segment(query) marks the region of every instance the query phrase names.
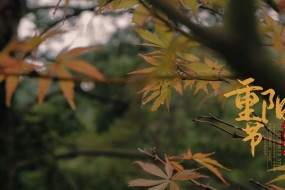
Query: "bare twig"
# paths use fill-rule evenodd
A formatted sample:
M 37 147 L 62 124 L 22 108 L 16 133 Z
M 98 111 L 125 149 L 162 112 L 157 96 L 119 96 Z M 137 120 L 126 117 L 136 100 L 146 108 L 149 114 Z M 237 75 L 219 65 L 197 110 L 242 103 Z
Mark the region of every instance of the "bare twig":
M 207 10 L 211 12 L 220 16 L 224 16 L 225 15 L 220 12 L 208 6 L 202 5 L 200 5 L 200 8 L 203 9 Z
M 272 189 L 268 187 L 267 187 L 259 182 L 252 179 L 250 179 L 250 182 L 266 190 L 274 190 Z
M 245 135 L 241 135 L 235 132 L 231 132 L 219 126 L 212 122 L 204 120 L 197 119 L 193 119 L 192 121 L 202 123 L 206 123 L 211 125 L 227 134 L 231 135 L 233 138 L 240 138 L 242 139 L 246 137 Z
M 265 123 L 261 121 L 260 123 L 264 125 L 265 129 L 270 133 L 279 139 L 282 140 L 282 139 L 281 135 L 276 133 L 276 132 L 273 131 L 269 128 L 268 127 Z M 253 114 L 253 115 L 257 117 L 257 115 L 254 111 Z
M 242 139 L 246 137 L 245 134 L 239 134 L 234 131 L 232 132 L 227 130 L 212 122 L 207 120 L 202 120 L 204 119 L 208 119 L 213 120 L 225 125 L 233 128 L 237 130 L 242 131 L 244 132 L 242 128 L 238 126 L 232 124 L 218 118 L 210 114 L 207 116 L 198 116 L 198 119 L 193 119 L 194 122 L 205 123 L 206 123 L 213 126 L 223 132 L 230 135 L 234 138 L 242 138 Z M 262 139 L 263 141 L 267 141 L 278 145 L 282 145 L 282 141 L 275 140 L 271 138 L 267 137 L 263 135 L 262 134 Z
M 154 159 L 154 160 L 159 162 L 163 164 L 164 165 L 166 164 L 166 160 L 165 162 L 162 158 L 161 159 L 158 155 L 155 148 L 153 149 L 152 150 L 152 154 L 146 151 L 147 150 L 138 149 L 139 151 L 150 158 Z M 189 179 L 190 182 L 199 187 L 203 189 L 210 190 L 218 190 L 214 188 L 205 184 L 201 183 L 196 180 L 192 179 Z M 177 172 L 181 171 L 180 169 L 173 166 L 174 170 Z
M 135 77 L 119 78 L 100 80 L 98 80 L 94 78 L 86 77 L 61 77 L 48 75 L 44 75 L 37 72 L 33 71 L 29 73 L 25 73 L 5 72 L 0 70 L 0 75 L 9 76 L 20 76 L 33 78 L 37 78 L 50 79 L 56 81 L 73 81 L 82 82 L 87 81 L 106 84 L 123 84 L 136 83 L 151 80 L 154 78 L 159 79 L 164 79 L 177 78 L 177 77 L 177 75 L 159 76 L 155 76 L 150 79 L 147 77 Z M 185 75 L 179 75 L 178 77 L 179 77 L 183 80 L 195 80 L 216 81 L 224 81 L 225 78 L 228 79 L 232 79 L 236 77 L 233 75 L 227 75 L 224 79 L 224 75 L 223 77 L 221 77 L 214 75 L 202 73 L 195 73 L 197 74 L 189 75 L 191 74 Z
M 190 39 L 193 39 L 196 38 L 192 35 L 191 35 L 180 28 L 176 25 L 170 22 L 156 13 L 155 9 L 152 8 L 146 3 L 142 0 L 139 0 L 140 3 L 147 9 L 158 19 L 168 26 L 169 28 L 179 32 L 181 34 Z M 198 39 L 194 39 L 196 40 L 198 41 Z
M 211 114 L 207 115 L 209 116 L 198 116 L 198 118 L 205 118 L 212 119 L 219 122 L 219 123 L 223 123 L 224 124 L 240 131 L 243 131 L 241 127 L 235 125 L 227 122 L 218 118 Z

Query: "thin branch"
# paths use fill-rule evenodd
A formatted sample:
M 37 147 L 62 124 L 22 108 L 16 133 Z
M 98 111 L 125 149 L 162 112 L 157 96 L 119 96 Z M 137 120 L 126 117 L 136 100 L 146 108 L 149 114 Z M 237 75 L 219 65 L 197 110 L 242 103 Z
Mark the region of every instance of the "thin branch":
M 176 23 L 181 23 L 193 32 L 194 36 L 192 34 L 191 39 L 196 38 L 194 39 L 208 46 L 213 48 L 217 46 L 221 46 L 225 44 L 222 43 L 226 36 L 222 35 L 224 36 L 219 35 L 216 31 L 210 30 L 209 28 L 205 28 L 193 23 L 189 17 L 178 9 L 177 7 L 173 6 L 172 1 L 168 0 L 149 0 L 153 5 L 155 7 L 163 12 L 167 15 L 169 19 Z
M 158 14 L 157 15 L 156 11 L 152 8 L 146 3 L 142 0 L 139 0 L 140 3 L 147 9 L 158 19 L 168 26 L 170 29 L 174 29 L 174 30 L 179 32 L 181 34 L 190 39 L 194 39 L 194 36 L 192 36 L 188 33 L 183 30 L 176 25 L 170 22 Z
M 235 125 L 227 122 L 218 118 L 211 114 L 207 115 L 209 116 L 198 116 L 198 118 L 203 118 L 212 119 L 219 122 L 220 123 L 224 124 L 240 131 L 243 131 L 241 127 Z
M 138 149 L 139 151 L 150 158 L 163 164 L 164 165 L 166 164 L 166 160 L 165 162 L 162 158 L 160 158 L 156 152 L 156 149 L 154 149 L 152 150 L 152 154 L 147 152 L 146 150 Z M 189 180 L 190 182 L 199 187 L 207 190 L 218 190 L 212 187 L 197 181 L 198 180 L 190 179 Z M 173 167 L 176 172 L 182 171 L 179 168 Z
M 79 6 L 68 6 L 67 10 L 68 8 L 69 10 L 71 9 L 75 12 L 89 11 L 93 11 L 96 7 L 97 6 L 92 6 L 85 8 L 83 8 Z M 46 5 L 48 6 L 41 6 L 37 7 L 29 8 L 26 9 L 27 12 L 34 12 L 41 11 L 47 9 L 45 10 L 51 9 L 55 9 L 55 6 L 51 5 Z M 58 9 L 63 9 L 66 7 L 62 6 L 59 6 Z
M 282 138 L 280 134 L 278 134 L 269 128 L 264 122 L 260 121 L 260 123 L 264 125 L 265 129 L 270 133 L 279 139 L 282 140 Z M 257 115 L 254 111 L 253 114 L 253 115 L 257 117 Z
M 243 129 L 242 128 L 227 122 L 216 117 L 210 114 L 208 115 L 210 116 L 198 116 L 198 119 L 194 119 L 191 121 L 202 123 L 206 123 L 213 126 L 223 132 L 230 135 L 234 138 L 242 138 L 242 139 L 246 137 L 245 135 L 237 134 L 236 132 L 232 132 L 225 129 L 210 121 L 206 120 L 200 120 L 203 119 L 211 119 L 218 122 L 226 125 L 235 129 L 240 130 L 238 131 L 243 131 Z M 275 140 L 270 138 L 263 135 L 262 134 L 262 139 L 263 141 L 267 141 L 278 145 L 282 145 L 282 141 Z
M 250 182 L 266 190 L 274 190 L 272 189 L 268 187 L 267 187 L 259 182 L 252 179 L 250 179 Z
M 147 77 L 137 77 L 117 78 L 101 80 L 98 80 L 94 78 L 86 77 L 61 77 L 48 75 L 44 75 L 37 72 L 33 71 L 29 73 L 24 73 L 6 72 L 0 71 L 0 75 L 9 76 L 16 76 L 21 77 L 19 76 L 34 78 L 50 79 L 54 81 L 73 81 L 82 82 L 87 81 L 106 84 L 129 84 L 142 82 L 150 80 L 153 80 L 153 78 L 160 79 L 164 79 L 177 78 L 177 75 L 170 76 L 155 76 L 150 79 Z M 216 81 L 223 81 L 226 79 L 234 79 L 235 77 L 236 76 L 230 74 L 222 76 L 218 76 L 214 74 L 205 73 L 201 72 L 202 73 L 197 73 L 185 75 L 179 75 L 179 78 L 180 76 L 182 80 L 195 80 Z
M 223 128 L 212 122 L 198 119 L 194 119 L 191 121 L 201 123 L 205 123 L 211 125 L 227 134 L 228 134 L 234 138 L 240 138 L 242 139 L 246 137 L 245 135 L 241 135 L 235 132 L 231 132 Z
M 209 74 L 209 72 L 199 72 L 201 73 L 194 72 L 188 73 L 188 72 L 183 70 L 180 66 L 177 66 L 177 72 L 179 76 L 182 80 L 200 80 L 217 81 L 222 81 L 227 82 L 227 80 L 232 79 L 237 79 L 237 76 L 229 72 L 225 71 L 226 72 L 220 71 L 218 72 L 213 74 Z
M 203 5 L 198 6 L 202 9 L 208 10 L 209 11 L 220 16 L 224 16 L 224 14 L 223 14 L 217 10 L 214 9 L 210 7 Z

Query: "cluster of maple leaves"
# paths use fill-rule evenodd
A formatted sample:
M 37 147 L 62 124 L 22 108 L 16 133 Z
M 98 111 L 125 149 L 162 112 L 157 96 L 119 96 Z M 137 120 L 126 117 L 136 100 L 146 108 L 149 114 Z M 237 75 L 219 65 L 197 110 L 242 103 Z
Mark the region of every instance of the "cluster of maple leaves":
M 59 53 L 55 61 L 46 65 L 39 66 L 30 61 L 26 61 L 24 58 L 34 50 L 43 42 L 48 38 L 63 33 L 59 30 L 51 30 L 45 32 L 26 41 L 12 40 L 4 49 L 0 54 L 0 82 L 5 80 L 6 94 L 6 102 L 7 106 L 11 106 L 12 95 L 13 95 L 20 81 L 20 76 L 26 76 L 37 77 L 39 78 L 38 83 L 39 84 L 38 97 L 39 103 L 42 103 L 45 95 L 52 81 L 56 79 L 59 81 L 59 86 L 72 109 L 75 109 L 74 98 L 74 79 L 70 71 L 70 70 L 93 78 L 98 81 L 103 81 L 104 77 L 95 66 L 83 60 L 75 58 L 80 54 L 91 51 L 95 51 L 96 48 L 90 47 L 77 48 Z
M 154 186 L 149 189 L 156 190 L 163 190 L 169 186 L 170 186 L 170 190 L 180 190 L 179 185 L 175 182 L 182 181 L 196 180 L 202 178 L 208 178 L 208 176 L 198 173 L 198 170 L 201 170 L 203 168 L 193 169 L 185 169 L 182 164 L 187 161 L 194 161 L 206 168 L 215 174 L 223 183 L 228 184 L 227 182 L 217 168 L 221 168 L 226 170 L 230 170 L 222 166 L 219 162 L 209 157 L 215 153 L 206 154 L 200 153 L 192 154 L 190 148 L 187 153 L 177 156 L 169 156 L 165 155 L 165 159 L 163 160 L 157 157 L 161 164 L 163 164 L 165 169 L 164 173 L 159 167 L 154 164 L 150 163 L 146 163 L 139 161 L 134 162 L 139 165 L 143 170 L 157 177 L 159 177 L 162 179 L 139 179 L 133 180 L 129 182 L 129 186 L 138 186 L 147 187 Z

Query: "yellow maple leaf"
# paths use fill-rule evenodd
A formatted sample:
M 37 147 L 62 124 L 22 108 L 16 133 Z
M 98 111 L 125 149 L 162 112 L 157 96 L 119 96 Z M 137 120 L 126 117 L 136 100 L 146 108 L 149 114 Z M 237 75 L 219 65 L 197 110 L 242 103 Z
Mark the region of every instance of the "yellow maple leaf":
M 229 170 L 229 169 L 225 167 L 215 160 L 211 158 L 208 157 L 214 154 L 214 153 L 205 154 L 201 153 L 192 154 L 192 153 L 189 148 L 187 153 L 182 155 L 181 158 L 185 160 L 189 160 L 193 159 L 194 160 L 208 169 L 216 175 L 223 183 L 228 184 L 227 182 L 219 171 L 218 171 L 217 167 L 220 168 L 227 170 Z

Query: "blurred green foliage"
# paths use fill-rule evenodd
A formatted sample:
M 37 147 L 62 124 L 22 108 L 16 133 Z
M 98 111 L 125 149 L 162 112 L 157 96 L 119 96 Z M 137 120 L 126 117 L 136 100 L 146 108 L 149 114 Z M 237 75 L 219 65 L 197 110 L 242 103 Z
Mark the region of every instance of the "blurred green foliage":
M 16 94 L 13 119 L 16 124 L 15 133 L 15 143 L 9 148 L 14 150 L 13 157 L 16 169 L 16 188 L 23 190 L 59 190 L 63 189 L 82 190 L 96 189 L 101 190 L 126 190 L 128 180 L 145 176 L 144 172 L 132 163 L 136 158 L 79 155 L 67 157 L 59 157 L 64 153 L 83 150 L 88 151 L 110 151 L 133 152 L 138 155 L 138 159 L 148 159 L 140 156 L 137 148 L 149 149 L 155 146 L 161 154 L 166 153 L 170 155 L 182 154 L 191 148 L 192 152 L 200 152 L 205 153 L 216 152 L 214 158 L 233 171 L 229 172 L 222 172 L 231 185 L 230 187 L 221 184 L 217 178 L 205 170 L 205 174 L 213 177 L 205 182 L 221 189 L 256 189 L 248 182 L 252 177 L 262 181 L 267 181 L 275 175 L 266 172 L 266 159 L 263 155 L 262 144 L 258 149 L 258 153 L 255 159 L 251 157 L 249 144 L 243 142 L 239 139 L 233 139 L 215 128 L 202 124 L 197 124 L 191 121 L 198 115 L 206 115 L 210 113 L 233 123 L 238 111 L 231 101 L 223 105 L 220 99 L 212 95 L 201 94 L 194 96 L 192 91 L 188 90 L 182 97 L 176 93 L 173 95 L 170 112 L 162 107 L 156 112 L 152 113 L 149 106 L 141 107 L 140 95 L 135 94 L 144 84 L 122 84 L 118 85 L 95 84 L 95 88 L 88 91 L 82 90 L 80 82 L 76 86 L 76 94 L 75 98 L 77 109 L 74 113 L 69 107 L 60 92 L 57 85 L 53 85 L 46 100 L 43 105 L 38 105 L 36 101 L 36 82 L 31 79 L 25 79 Z M 142 47 L 129 44 L 124 36 L 127 31 L 118 31 L 106 46 L 100 51 L 83 55 L 83 58 L 95 64 L 108 77 L 127 77 L 127 73 L 140 67 L 142 60 L 137 57 L 138 50 L 143 51 Z M 0 159 L 11 159 L 10 155 L 3 154 Z M 193 187 L 191 183 L 184 185 L 184 190 Z M 199 166 L 190 164 L 194 168 Z M 143 188 L 131 188 L 135 190 Z

